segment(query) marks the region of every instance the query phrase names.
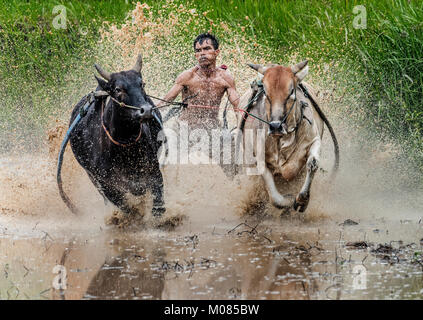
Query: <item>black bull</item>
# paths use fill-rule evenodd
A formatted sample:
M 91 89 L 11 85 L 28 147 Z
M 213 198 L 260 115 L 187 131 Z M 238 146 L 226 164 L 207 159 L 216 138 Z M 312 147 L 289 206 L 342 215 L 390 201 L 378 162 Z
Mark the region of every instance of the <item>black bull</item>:
M 163 179 L 158 160 L 158 153 L 162 143 L 158 137 L 161 130 L 161 116 L 158 110 L 153 110 L 154 104 L 144 91 L 144 83 L 141 75 L 142 59 L 140 55 L 133 69 L 116 73 L 108 73 L 96 64 L 95 67 L 104 80 L 96 77 L 99 85 L 95 91 L 104 91 L 103 96 L 96 98 L 94 104 L 89 107 L 86 114 L 70 134 L 70 145 L 77 161 L 83 167 L 101 195 L 127 214 L 139 214 L 139 208 L 130 203 L 128 193 L 136 197 L 143 196 L 149 189 L 153 197 L 153 216 L 160 216 L 165 210 L 163 196 Z M 71 125 L 87 100 L 87 95 L 75 107 L 71 116 Z M 62 196 L 70 209 L 75 208 L 66 199 Z

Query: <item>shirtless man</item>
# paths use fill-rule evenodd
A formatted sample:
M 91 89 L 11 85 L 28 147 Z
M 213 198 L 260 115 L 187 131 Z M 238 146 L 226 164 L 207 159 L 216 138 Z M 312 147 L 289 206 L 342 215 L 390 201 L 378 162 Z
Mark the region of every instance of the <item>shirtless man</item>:
M 211 34 L 205 33 L 199 35 L 194 41 L 195 56 L 199 64 L 183 72 L 177 78 L 174 85 L 163 99 L 167 101 L 173 101 L 182 91 L 182 99 L 193 96 L 196 96 L 187 100 L 188 106 L 182 110 L 179 120 L 187 122 L 190 129 L 201 128 L 208 129 L 219 128 L 218 116 L 220 103 L 226 91 L 229 99 L 234 108 L 238 108 L 239 96 L 236 90 L 234 79 L 225 66 L 216 67 L 216 59 L 220 51 L 218 40 Z M 160 102 L 159 107 L 167 102 Z

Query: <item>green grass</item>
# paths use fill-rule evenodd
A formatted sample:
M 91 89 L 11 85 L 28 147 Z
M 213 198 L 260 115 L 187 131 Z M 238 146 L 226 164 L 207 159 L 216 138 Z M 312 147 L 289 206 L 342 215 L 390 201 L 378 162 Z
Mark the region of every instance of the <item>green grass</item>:
M 347 90 L 356 102 L 353 110 L 345 108 L 345 114 L 361 125 L 373 128 L 374 133 L 398 140 L 407 155 L 423 170 L 423 2 L 410 0 L 312 1 L 214 0 L 192 0 L 186 7 L 197 8 L 198 12 L 208 11 L 207 17 L 215 21 L 223 21 L 234 29 L 245 28 L 243 32 L 251 41 L 260 43 L 271 51 L 273 62 L 286 63 L 295 53 L 299 59 L 308 58 L 316 66 L 328 63 L 331 67 L 328 72 L 322 72 L 321 76 L 328 79 L 341 90 Z M 19 126 L 19 132 L 28 139 L 46 125 L 50 113 L 55 112 L 55 106 L 66 97 L 69 84 L 65 82 L 68 74 L 91 68 L 95 58 L 92 53 L 99 40 L 99 30 L 104 20 L 120 24 L 134 5 L 133 1 L 116 0 L 90 1 L 73 0 L 65 1 L 36 1 L 0 0 L 0 104 L 0 128 L 7 130 Z M 56 4 L 64 4 L 68 9 L 68 25 L 66 30 L 55 30 L 51 23 L 54 17 L 52 10 Z M 367 11 L 367 29 L 357 29 L 353 27 L 354 14 L 352 9 L 357 5 L 364 5 Z M 188 41 L 199 32 L 198 28 L 182 36 Z M 165 1 L 146 1 L 158 9 Z M 225 33 L 218 31 L 219 38 L 225 43 Z M 180 0 L 174 0 L 175 4 L 187 2 Z
M 0 0 L 0 15 L 1 45 L 2 53 L 0 62 L 2 75 L 11 73 L 21 75 L 31 82 L 35 80 L 54 85 L 60 75 L 66 67 L 79 58 L 80 52 L 92 45 L 98 37 L 98 30 L 103 21 L 122 21 L 133 6 L 131 3 L 127 4 L 123 1 L 50 1 L 38 1 Z M 56 15 L 51 12 L 57 4 L 63 4 L 67 9 L 67 22 L 66 29 L 54 29 L 52 22 Z

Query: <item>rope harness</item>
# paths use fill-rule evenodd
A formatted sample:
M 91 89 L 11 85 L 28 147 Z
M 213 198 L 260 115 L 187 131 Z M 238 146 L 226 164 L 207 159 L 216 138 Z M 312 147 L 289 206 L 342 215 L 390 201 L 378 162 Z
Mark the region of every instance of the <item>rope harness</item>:
M 106 102 L 102 101 L 101 118 L 102 127 L 110 141 L 114 144 L 121 147 L 128 147 L 133 145 L 138 142 L 142 135 L 142 120 L 140 123 L 140 128 L 139 133 L 134 141 L 127 143 L 120 142 L 113 138 L 110 132 L 107 128 L 104 122 L 104 106 L 109 104 L 111 100 L 123 108 L 128 108 L 142 111 L 143 109 L 142 107 L 138 107 L 126 104 L 123 102 L 116 99 L 107 92 L 102 90 L 98 91 L 92 92 L 89 95 L 91 100 L 91 96 L 98 97 L 107 97 Z M 170 102 L 150 95 L 146 95 L 149 97 L 167 102 L 168 104 L 164 106 L 152 108 L 152 114 L 163 130 L 163 123 L 155 112 L 154 110 L 167 106 L 172 105 L 179 105 L 177 108 L 182 107 L 187 105 L 185 101 L 193 97 L 188 97 L 182 102 Z M 88 107 L 85 106 L 80 109 L 80 113 L 81 117 L 85 116 L 88 111 Z
M 111 134 L 107 128 L 104 122 L 104 105 L 108 103 L 110 96 L 109 97 L 106 102 L 107 103 L 102 102 L 101 117 L 101 121 L 102 127 L 110 141 L 117 146 L 126 147 L 133 145 L 138 142 L 142 135 L 142 121 L 140 122 L 140 126 L 139 133 L 137 137 L 134 142 L 124 143 L 120 142 L 113 138 Z M 115 99 L 111 99 L 114 101 L 115 101 Z M 131 107 L 133 106 L 128 106 Z M 132 107 L 135 108 L 137 107 Z

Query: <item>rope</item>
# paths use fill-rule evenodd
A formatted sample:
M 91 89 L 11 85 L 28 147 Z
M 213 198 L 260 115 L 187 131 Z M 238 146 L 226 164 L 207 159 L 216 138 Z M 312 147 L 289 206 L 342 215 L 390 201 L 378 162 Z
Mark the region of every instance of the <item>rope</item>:
M 163 102 L 165 102 L 168 104 L 161 106 L 157 107 L 157 106 L 152 109 L 158 109 L 172 105 L 175 105 L 181 107 L 187 107 L 187 105 L 186 101 L 195 97 L 200 93 L 197 93 L 193 95 L 185 98 L 182 102 L 176 102 L 165 100 L 161 98 L 149 95 L 147 95 L 148 97 L 159 100 Z
M 67 131 L 63 141 L 61 145 L 60 150 L 58 157 L 57 171 L 56 178 L 60 195 L 65 204 L 69 208 L 72 213 L 77 214 L 78 210 L 77 209 L 70 199 L 66 194 L 63 189 L 63 185 L 61 177 L 61 171 L 63 162 L 63 158 L 65 150 L 71 134 L 75 128 L 81 120 L 87 113 L 89 108 L 94 104 L 96 95 L 93 91 L 87 97 L 87 101 L 83 107 L 81 107 L 80 111 L 72 123 Z
M 242 108 L 234 108 L 233 107 L 234 111 L 243 112 L 245 115 L 250 116 L 264 123 L 269 124 L 269 122 L 258 117 L 250 113 L 244 109 Z M 193 107 L 191 108 L 209 109 L 218 109 L 221 107 L 217 106 L 198 105 L 192 105 L 191 104 L 187 105 L 188 108 Z M 249 105 L 245 106 L 248 107 L 248 106 Z
M 107 129 L 104 123 L 104 116 L 103 118 L 104 112 L 104 106 L 105 104 L 103 99 L 102 103 L 101 118 L 102 127 L 110 141 L 114 144 L 121 147 L 127 147 L 133 145 L 138 142 L 142 135 L 142 120 L 140 123 L 140 130 L 138 135 L 134 142 L 124 143 L 119 142 L 112 137 L 110 133 Z

